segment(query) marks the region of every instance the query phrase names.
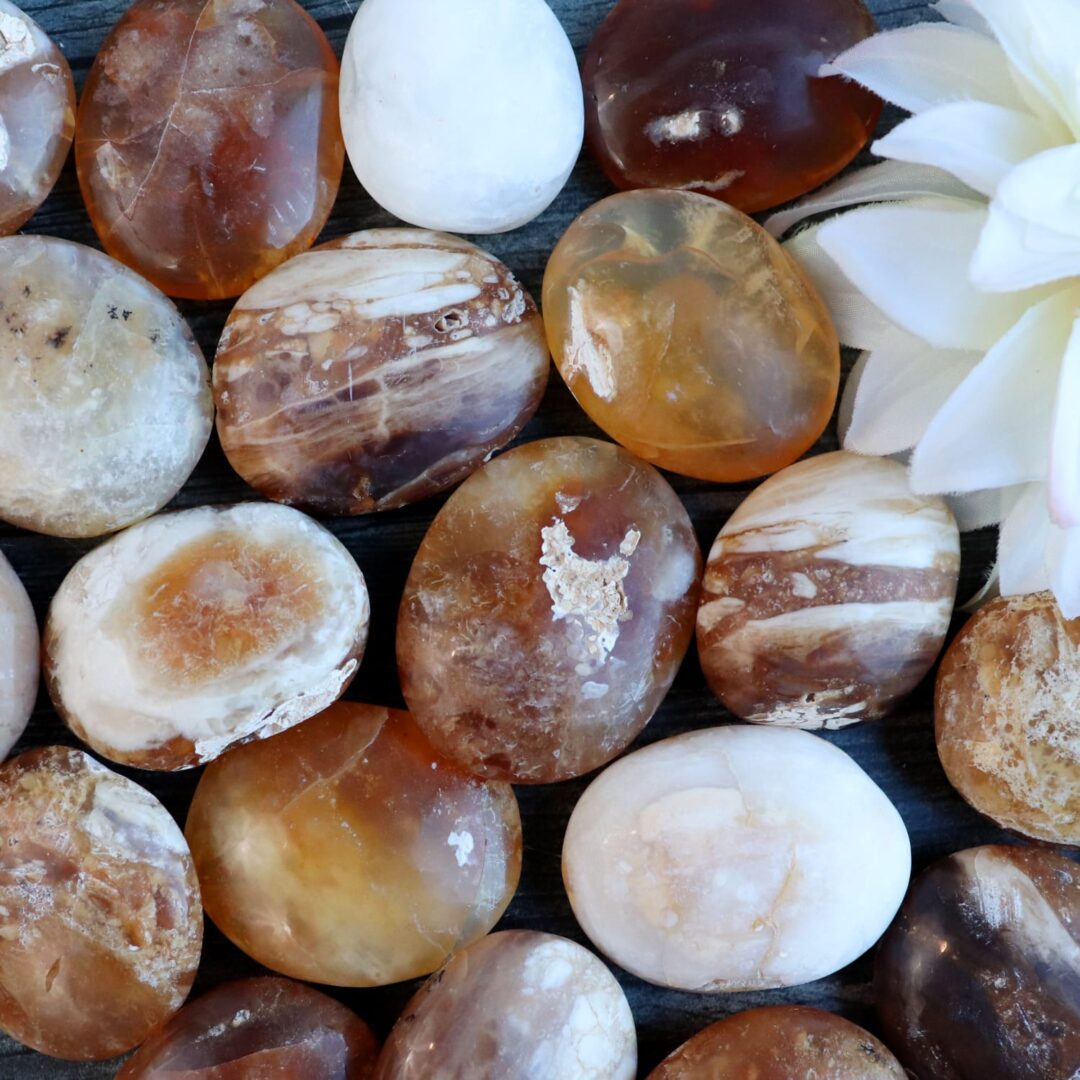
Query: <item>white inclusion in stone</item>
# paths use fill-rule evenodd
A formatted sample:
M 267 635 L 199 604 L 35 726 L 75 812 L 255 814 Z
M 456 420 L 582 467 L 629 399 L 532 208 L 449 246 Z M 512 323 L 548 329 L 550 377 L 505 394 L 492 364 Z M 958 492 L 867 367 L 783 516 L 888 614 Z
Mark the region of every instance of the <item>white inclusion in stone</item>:
M 455 857 L 460 868 L 468 864 L 475 845 L 472 834 L 466 830 L 460 833 L 452 832 L 448 838 L 448 845 L 455 849 Z

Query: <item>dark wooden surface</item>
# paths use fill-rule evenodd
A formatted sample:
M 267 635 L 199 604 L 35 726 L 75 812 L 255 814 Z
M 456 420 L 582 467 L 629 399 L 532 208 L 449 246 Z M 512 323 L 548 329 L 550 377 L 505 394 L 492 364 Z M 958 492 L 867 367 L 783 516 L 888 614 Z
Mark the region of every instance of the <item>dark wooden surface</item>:
M 948 852 L 1004 838 L 1000 832 L 967 807 L 947 783 L 934 751 L 929 685 L 925 685 L 893 717 L 875 725 L 862 725 L 828 736 L 861 764 L 898 806 L 911 834 L 916 870 Z M 695 995 L 655 988 L 618 971 L 638 1024 L 642 1076 L 667 1053 L 708 1023 L 732 1012 L 767 1003 L 803 1003 L 831 1009 L 874 1029 L 869 956 L 829 978 L 791 990 L 722 996 Z M 367 576 L 373 605 L 370 645 L 349 697 L 386 705 L 401 705 L 393 652 L 396 607 L 413 554 L 440 500 L 382 515 L 327 523 L 352 551 Z M 584 941 L 567 901 L 560 877 L 560 848 L 567 819 L 587 779 L 519 791 L 525 829 L 525 863 L 520 889 L 501 926 L 541 929 Z M 479 241 L 509 264 L 537 297 L 546 260 L 558 237 L 576 214 L 611 190 L 586 154 L 560 198 L 541 218 L 516 232 Z M 25 0 L 23 5 L 63 47 L 80 88 L 99 44 L 126 6 L 125 0 Z M 68 568 L 93 545 L 39 536 L 0 524 L 0 545 L 31 593 L 40 620 Z M 691 651 L 669 697 L 636 745 L 731 720 L 706 688 L 695 655 Z M 23 231 L 60 236 L 97 246 L 69 161 L 55 192 Z M 113 1077 L 118 1063 L 75 1064 L 46 1059 L 0 1036 L 0 1080 Z M 254 498 L 254 494 L 230 470 L 215 440 L 174 507 Z M 706 548 L 748 488 L 721 488 L 672 476 Z M 554 374 L 545 403 L 522 437 L 527 440 L 560 433 L 598 434 Z M 349 170 L 325 238 L 394 221 L 367 197 Z M 208 925 L 197 991 L 259 968 Z M 416 983 L 368 991 L 332 991 L 384 1035 Z M 612 0 L 550 0 L 580 55 Z M 155 793 L 182 824 L 198 774 L 128 773 Z M 977 590 L 993 556 L 994 533 L 986 531 L 965 537 L 962 597 Z M 340 55 L 356 4 L 350 0 L 308 0 L 307 4 Z M 76 743 L 43 696 L 19 749 L 54 743 Z M 183 303 L 183 307 L 209 360 L 230 305 Z M 906 0 L 871 0 L 870 5 L 884 28 L 905 25 L 928 16 L 928 4 Z M 822 439 L 819 450 L 836 448 L 835 428 Z M 883 126 L 896 122 L 896 114 L 887 113 Z

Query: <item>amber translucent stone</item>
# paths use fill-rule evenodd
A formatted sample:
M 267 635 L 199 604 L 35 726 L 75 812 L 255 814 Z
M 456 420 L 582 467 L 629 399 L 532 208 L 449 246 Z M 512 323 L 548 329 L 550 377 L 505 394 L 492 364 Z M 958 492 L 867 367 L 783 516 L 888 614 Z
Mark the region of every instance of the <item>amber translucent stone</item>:
M 344 151 L 337 112 L 338 62 L 320 27 L 292 0 L 136 0 L 106 39 L 91 70 L 81 99 L 76 136 L 76 158 L 81 188 L 93 223 L 106 251 L 144 274 L 169 295 L 195 299 L 235 297 L 275 266 L 311 245 L 329 215 L 342 174 Z
M 407 581 L 398 622 L 397 654 L 403 692 L 419 724 L 441 750 L 481 776 L 525 783 L 548 782 L 580 775 L 610 760 L 639 733 L 663 699 L 690 642 L 701 559 L 688 515 L 669 485 L 653 470 L 612 444 L 569 436 L 530 443 L 493 460 L 456 491 L 427 532 Z
M 366 986 L 387 984 L 433 972 L 454 952 L 487 933 L 505 910 L 517 886 L 521 860 L 520 820 L 512 788 L 471 778 L 433 750 L 408 714 L 341 701 L 318 716 L 272 739 L 236 749 L 207 768 L 195 793 L 186 825 L 209 916 L 234 943 L 267 967 L 298 978 L 335 985 Z
M 648 1080 L 825 1080 L 905 1080 L 907 1074 L 887 1048 L 864 1029 L 836 1015 L 801 1006 L 783 1005 L 754 1009 L 735 1014 L 704 1029 L 680 1047 L 650 1074 Z
M 549 344 L 560 373 L 583 408 L 610 436 L 653 465 L 708 480 L 731 483 L 766 474 L 793 462 L 813 445 L 831 417 L 839 384 L 839 344 L 827 310 L 803 271 L 764 230 L 736 209 L 694 193 L 670 191 L 636 191 L 609 197 L 578 216 L 556 247 L 544 275 L 543 308 Z
M 514 437 L 541 402 L 550 365 L 541 319 L 535 305 L 506 266 L 464 239 L 416 229 L 376 229 L 341 238 L 293 258 L 243 295 L 227 321 L 213 368 L 220 440 L 233 467 L 266 496 L 320 513 L 351 514 L 397 507 L 433 494 L 461 480 Z
M 1075 1080 L 1080 1065 L 1080 866 L 1050 851 L 993 845 L 967 850 L 938 862 L 918 877 L 877 954 L 874 989 L 885 1041 L 919 1080 Z
M 840 171 L 865 146 L 881 111 L 881 100 L 852 82 L 818 75 L 821 66 L 874 31 L 874 19 L 859 0 L 619 0 L 591 42 L 583 64 L 587 141 L 610 179 L 622 189 L 649 187 L 693 190 L 720 198 L 749 213 L 769 208 L 811 190 Z
M 0 0 L 0 236 L 13 233 L 30 218 L 51 191 L 67 158 L 75 128 L 75 90 L 70 67 L 57 47 L 34 21 L 9 0 Z
M 0 1026 L 18 1040 L 44 1053 L 74 1060 L 105 1059 L 132 1049 L 181 1006 L 192 984 L 199 959 L 202 935 L 202 912 L 194 866 L 183 834 L 163 806 L 148 792 L 77 750 L 53 747 L 28 751 L 0 768 Z
M 935 722 L 938 753 L 949 779 L 970 804 L 1002 826 L 1035 839 L 1080 847 L 1080 620 L 1065 620 L 1050 592 L 1031 595 L 996 599 L 976 613 L 953 642 L 943 660 L 936 685 Z
M 153 1035 L 121 1069 L 115 1080 L 367 1080 L 378 1056 L 378 1045 L 368 1026 L 344 1005 L 304 984 L 273 977 L 257 977 L 220 985 L 183 1008 L 171 1021 Z

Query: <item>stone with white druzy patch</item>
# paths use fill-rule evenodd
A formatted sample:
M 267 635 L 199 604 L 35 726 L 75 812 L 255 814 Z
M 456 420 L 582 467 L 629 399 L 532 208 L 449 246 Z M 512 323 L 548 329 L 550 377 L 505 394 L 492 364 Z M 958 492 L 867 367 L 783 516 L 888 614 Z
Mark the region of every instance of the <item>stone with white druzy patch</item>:
M 885 930 L 903 898 L 911 868 L 910 842 L 902 820 L 886 796 L 850 757 L 821 738 L 791 729 L 732 726 L 691 733 L 648 746 L 611 765 L 588 787 L 571 816 L 563 849 L 564 880 L 576 916 L 593 943 L 626 970 L 659 985 L 705 993 L 756 990 L 796 985 L 822 978 L 844 967 L 870 948 Z
M 675 493 L 656 471 L 617 446 L 585 438 L 565 437 L 530 442 L 488 463 L 455 492 L 429 529 L 411 569 L 399 615 L 397 649 L 403 692 L 418 723 L 441 751 L 480 776 L 521 783 L 544 783 L 578 776 L 609 761 L 641 731 L 665 696 L 689 644 L 698 590 L 700 555 L 689 517 Z

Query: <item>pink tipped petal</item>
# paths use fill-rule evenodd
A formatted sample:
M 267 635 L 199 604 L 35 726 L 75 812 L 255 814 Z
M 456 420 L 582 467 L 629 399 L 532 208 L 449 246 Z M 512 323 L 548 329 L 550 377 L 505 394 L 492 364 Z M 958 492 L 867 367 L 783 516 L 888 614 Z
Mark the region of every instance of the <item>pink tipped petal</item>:
M 968 267 L 989 213 L 985 207 L 959 200 L 929 199 L 900 205 L 864 207 L 824 222 L 817 235 L 818 243 L 860 290 L 894 323 L 937 348 L 984 351 L 992 346 L 1039 297 L 1024 293 L 1010 296 L 989 295 L 978 291 L 968 282 Z
M 1059 294 L 1035 306 L 990 350 L 936 414 L 913 456 L 911 480 L 914 491 L 925 493 L 968 492 L 1046 479 L 1049 454 L 1049 433 L 1063 357 L 1069 342 L 1072 319 L 1067 317 L 1076 304 L 1071 294 Z
M 852 397 L 850 422 L 843 440 L 845 448 L 860 453 L 884 456 L 912 448 L 923 436 L 934 415 L 981 359 L 978 353 L 935 350 L 906 332 L 895 329 L 868 355 Z
M 1025 104 L 1016 87 L 1004 53 L 998 44 L 979 32 L 945 23 L 921 23 L 910 27 L 877 34 L 858 43 L 821 69 L 821 75 L 842 75 L 854 80 L 890 102 L 913 114 L 948 102 L 976 100 L 1022 110 Z
M 874 144 L 873 151 L 880 156 L 944 169 L 977 191 L 991 197 L 1008 172 L 1022 161 L 1055 145 L 1054 137 L 1040 121 L 1029 113 L 980 102 L 955 102 L 926 111 L 903 122 Z
M 1070 529 L 1080 527 L 1080 317 L 1074 324 L 1062 369 L 1058 390 L 1050 454 L 1048 493 L 1051 518 L 1061 528 Z
M 992 489 L 947 497 L 961 531 L 966 532 L 1000 524 L 1009 514 L 1027 489 L 1027 485 L 1015 485 L 1010 487 Z
M 1052 527 L 1047 513 L 1045 489 L 1042 484 L 1030 484 L 1025 490 L 1002 525 L 999 538 L 998 563 L 1001 593 L 1006 596 L 1021 595 L 1050 589 L 1051 579 L 1047 566 L 1046 551 Z
M 817 242 L 818 227 L 814 226 L 799 233 L 782 245 L 809 276 L 829 309 L 841 342 L 852 348 L 873 349 L 893 328 L 893 324 L 851 282 L 832 259 L 823 251 Z
M 857 170 L 807 196 L 788 209 L 772 215 L 765 222 L 765 229 L 778 238 L 795 225 L 815 215 L 869 203 L 902 201 L 926 196 L 943 196 L 981 202 L 977 193 L 949 174 L 939 169 L 902 162 L 887 161 Z
M 986 21 L 975 9 L 972 5 L 971 0 L 939 0 L 930 6 L 953 25 L 964 27 L 992 37 L 992 32 Z
M 1046 550 L 1046 557 L 1052 589 L 1062 613 L 1068 619 L 1080 618 L 1080 528 L 1062 529 L 1052 526 Z

